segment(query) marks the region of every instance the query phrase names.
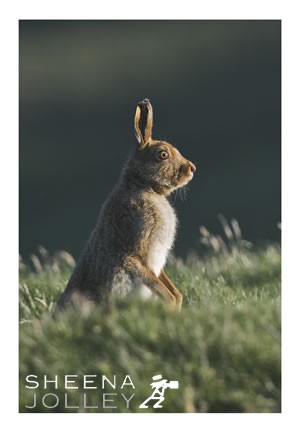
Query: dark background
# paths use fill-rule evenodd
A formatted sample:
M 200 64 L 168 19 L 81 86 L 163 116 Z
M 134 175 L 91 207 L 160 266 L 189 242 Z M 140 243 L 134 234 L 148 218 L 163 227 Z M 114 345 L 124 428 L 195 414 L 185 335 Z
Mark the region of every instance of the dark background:
M 77 257 L 96 221 L 101 205 L 115 184 L 130 149 L 134 144 L 133 118 L 136 102 L 147 96 L 154 106 L 154 137 L 167 140 L 179 147 L 183 154 L 197 164 L 197 172 L 184 202 L 178 196 L 174 202 L 181 221 L 174 252 L 183 256 L 191 249 L 199 249 L 199 225 L 203 224 L 218 234 L 221 228 L 217 216 L 221 212 L 229 219 L 236 217 L 246 239 L 258 243 L 281 239 L 276 224 L 280 221 L 281 203 L 281 25 L 280 21 L 20 21 L 20 252 L 25 258 L 41 244 L 49 250 L 65 249 Z

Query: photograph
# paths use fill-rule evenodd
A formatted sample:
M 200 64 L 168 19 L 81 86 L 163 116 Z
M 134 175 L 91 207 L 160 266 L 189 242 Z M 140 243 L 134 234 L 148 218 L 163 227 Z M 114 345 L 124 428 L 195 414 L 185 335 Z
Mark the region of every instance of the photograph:
M 19 413 L 187 413 L 281 413 L 281 56 L 281 20 L 269 19 L 169 19 L 152 20 L 146 19 L 19 19 L 19 264 Z

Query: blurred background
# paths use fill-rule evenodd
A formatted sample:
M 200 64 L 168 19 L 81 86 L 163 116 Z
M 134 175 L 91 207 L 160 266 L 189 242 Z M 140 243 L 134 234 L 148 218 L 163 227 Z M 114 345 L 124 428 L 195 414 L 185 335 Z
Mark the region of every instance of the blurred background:
M 130 150 L 134 146 L 133 117 L 136 103 L 145 96 L 150 99 L 154 108 L 154 138 L 167 140 L 177 146 L 185 156 L 197 164 L 197 171 L 184 201 L 178 197 L 174 201 L 180 223 L 175 249 L 176 255 L 185 256 L 189 250 L 200 248 L 199 224 L 203 224 L 214 233 L 220 233 L 219 212 L 229 219 L 236 218 L 246 239 L 258 244 L 268 241 L 280 241 L 278 226 L 281 210 L 281 21 L 25 21 L 20 21 L 19 35 L 20 103 L 20 252 L 25 259 L 41 245 L 52 251 L 63 248 L 77 257 L 96 222 L 100 207 L 114 186 Z

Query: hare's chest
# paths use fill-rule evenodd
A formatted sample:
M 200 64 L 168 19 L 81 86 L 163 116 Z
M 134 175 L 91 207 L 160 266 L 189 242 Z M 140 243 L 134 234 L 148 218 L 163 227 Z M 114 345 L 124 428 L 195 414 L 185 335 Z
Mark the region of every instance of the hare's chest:
M 150 267 L 158 277 L 166 262 L 168 254 L 173 245 L 175 239 L 177 218 L 174 210 L 168 201 L 165 199 L 159 203 L 157 211 L 158 215 L 157 214 L 156 226 L 153 234 L 151 237 L 149 251 L 149 257 L 148 262 Z

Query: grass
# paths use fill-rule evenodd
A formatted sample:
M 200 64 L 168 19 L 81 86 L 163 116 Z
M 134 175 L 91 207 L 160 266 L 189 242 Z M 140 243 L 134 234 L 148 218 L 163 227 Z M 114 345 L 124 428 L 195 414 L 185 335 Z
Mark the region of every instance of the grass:
M 74 262 L 71 256 L 64 252 L 51 256 L 43 249 L 32 259 L 34 270 L 20 263 L 20 412 L 242 412 L 281 412 L 280 310 L 280 246 L 270 245 L 258 249 L 252 248 L 237 235 L 227 236 L 227 242 L 201 228 L 202 242 L 211 249 L 203 259 L 193 253 L 185 262 L 173 257 L 166 270 L 184 296 L 182 313 L 175 313 L 159 300 L 147 301 L 129 296 L 121 300 L 114 299 L 110 306 L 97 306 L 90 314 L 79 316 L 71 312 L 54 319 L 52 315 L 56 302 L 68 279 Z M 179 390 L 166 389 L 163 409 L 139 409 L 139 404 L 150 395 L 152 376 L 160 374 L 166 379 L 179 381 Z M 82 375 L 94 375 L 96 390 L 83 390 Z M 40 386 L 36 389 L 25 389 L 26 375 L 36 375 Z M 73 379 L 79 389 L 64 389 L 64 375 L 77 375 Z M 45 390 L 42 385 L 44 374 L 50 379 L 58 378 L 58 389 L 51 382 Z M 112 382 L 116 374 L 116 390 L 106 382 L 103 390 L 101 380 L 104 375 Z M 135 388 L 129 385 L 121 386 L 128 374 Z M 34 393 L 37 399 L 36 408 L 30 409 L 24 406 L 32 404 Z M 127 408 L 124 398 L 132 397 Z M 103 404 L 103 398 L 115 400 Z M 67 405 L 79 408 L 65 408 L 66 393 Z M 44 407 L 57 404 L 53 409 Z

